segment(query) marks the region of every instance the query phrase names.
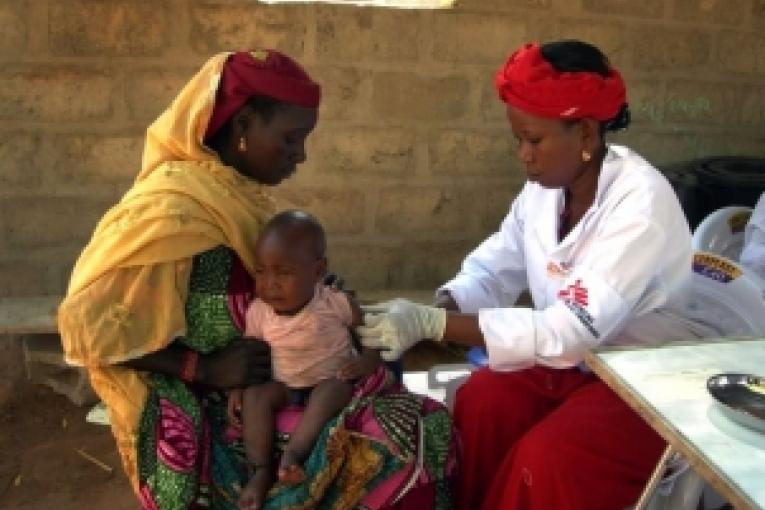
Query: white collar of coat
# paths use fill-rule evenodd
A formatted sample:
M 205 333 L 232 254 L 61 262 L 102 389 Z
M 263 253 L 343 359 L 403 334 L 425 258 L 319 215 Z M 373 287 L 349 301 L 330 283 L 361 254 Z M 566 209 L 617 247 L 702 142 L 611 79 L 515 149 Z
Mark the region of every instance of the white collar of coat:
M 626 146 L 607 144 L 605 154 L 598 179 L 597 189 L 593 204 L 600 207 L 603 198 L 611 186 L 618 176 L 623 165 L 623 161 L 630 156 L 631 151 Z

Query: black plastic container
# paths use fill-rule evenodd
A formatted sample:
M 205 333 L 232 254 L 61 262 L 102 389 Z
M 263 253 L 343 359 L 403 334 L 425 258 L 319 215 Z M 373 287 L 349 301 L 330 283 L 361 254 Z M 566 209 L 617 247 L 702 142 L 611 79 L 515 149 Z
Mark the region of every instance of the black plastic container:
M 722 207 L 734 205 L 753 207 L 765 189 L 765 158 L 726 156 L 724 157 L 711 157 L 687 163 L 669 166 L 663 171 L 677 194 L 692 230 L 710 213 Z

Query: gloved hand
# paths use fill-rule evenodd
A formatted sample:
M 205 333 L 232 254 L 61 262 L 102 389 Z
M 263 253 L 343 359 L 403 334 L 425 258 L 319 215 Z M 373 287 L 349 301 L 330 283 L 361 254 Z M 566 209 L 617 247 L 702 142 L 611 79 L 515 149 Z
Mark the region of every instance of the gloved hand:
M 404 299 L 396 299 L 391 301 L 361 308 L 365 311 L 363 326 L 359 326 L 356 330 L 360 336 L 361 343 L 366 347 L 381 350 L 381 357 L 387 361 L 394 361 L 413 345 L 423 339 L 431 339 L 439 342 L 443 337 L 446 324 L 446 310 L 418 304 Z

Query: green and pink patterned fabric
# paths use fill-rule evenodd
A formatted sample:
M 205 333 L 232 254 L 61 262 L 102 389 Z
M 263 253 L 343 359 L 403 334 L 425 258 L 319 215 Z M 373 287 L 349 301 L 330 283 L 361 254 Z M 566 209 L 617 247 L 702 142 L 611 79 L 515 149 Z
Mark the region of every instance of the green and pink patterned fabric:
M 269 494 L 264 510 L 300 509 L 436 510 L 451 509 L 451 483 L 456 467 L 456 445 L 450 416 L 443 406 L 425 397 L 407 392 L 387 369 L 382 368 L 358 384 L 351 402 L 338 416 L 327 424 L 305 464 L 307 482 L 294 486 L 276 485 Z M 177 510 L 196 509 L 235 510 L 238 494 L 245 481 L 246 465 L 240 433 L 227 424 L 225 394 L 190 386 L 176 378 L 161 374 L 152 374 L 150 395 L 142 416 L 139 443 L 140 498 L 143 508 L 149 510 Z M 223 246 L 195 256 L 186 308 L 187 330 L 183 343 L 202 353 L 211 352 L 241 335 L 243 311 L 251 295 L 252 283 L 233 252 Z M 278 424 L 286 424 L 299 418 L 299 409 L 291 409 L 281 415 Z M 289 437 L 289 427 L 285 425 L 276 442 L 275 457 Z

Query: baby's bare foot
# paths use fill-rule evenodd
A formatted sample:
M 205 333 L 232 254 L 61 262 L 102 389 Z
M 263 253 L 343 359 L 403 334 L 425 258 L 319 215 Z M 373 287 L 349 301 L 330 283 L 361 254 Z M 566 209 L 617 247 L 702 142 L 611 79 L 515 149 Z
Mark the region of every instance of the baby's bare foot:
M 296 485 L 304 482 L 306 478 L 305 472 L 299 460 L 299 457 L 296 453 L 286 449 L 283 453 L 278 471 L 278 478 L 280 482 L 290 485 Z
M 238 500 L 238 505 L 241 510 L 257 510 L 261 508 L 265 500 L 267 492 L 273 484 L 274 480 L 272 469 L 269 465 L 254 468 L 254 471 L 246 485 L 243 489 Z

